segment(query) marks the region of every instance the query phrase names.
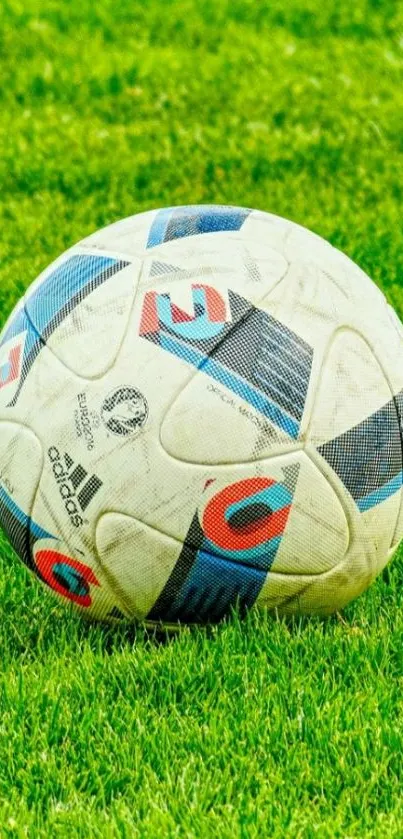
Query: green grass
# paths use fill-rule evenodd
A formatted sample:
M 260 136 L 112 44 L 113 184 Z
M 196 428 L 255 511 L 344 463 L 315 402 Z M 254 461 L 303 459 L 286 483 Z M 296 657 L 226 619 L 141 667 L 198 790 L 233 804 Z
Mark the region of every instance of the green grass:
M 368 270 L 403 317 L 403 227 L 401 223 L 403 191 L 403 5 L 393 0 L 286 0 L 3 0 L 0 10 L 0 308 L 3 318 L 39 271 L 70 244 L 100 226 L 140 210 L 177 203 L 220 202 L 254 206 L 291 218 L 328 238 Z M 142 630 L 108 629 L 84 624 L 47 595 L 18 563 L 3 538 L 0 583 L 0 837 L 63 837 L 175 839 L 251 839 L 293 837 L 401 837 L 403 833 L 403 616 L 402 607 L 403 559 L 397 559 L 373 588 L 339 618 L 285 623 L 257 615 L 207 630 L 186 631 L 171 640 L 153 638 Z

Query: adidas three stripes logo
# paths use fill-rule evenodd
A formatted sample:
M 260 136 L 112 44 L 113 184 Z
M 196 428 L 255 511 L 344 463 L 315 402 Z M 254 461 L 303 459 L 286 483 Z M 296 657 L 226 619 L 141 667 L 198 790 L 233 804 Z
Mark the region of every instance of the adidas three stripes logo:
M 87 472 L 81 464 L 74 466 L 74 462 L 68 453 L 64 453 L 64 461 L 69 473 L 69 477 L 75 493 L 83 483 L 83 485 L 77 494 L 77 499 L 82 511 L 86 509 L 102 485 L 102 482 L 94 473 L 86 480 L 88 476 Z
M 58 486 L 59 492 L 67 512 L 73 525 L 78 528 L 84 521 L 80 514 L 85 511 L 102 486 L 102 482 L 96 474 L 88 475 L 87 471 L 80 463 L 76 464 L 68 453 L 61 454 L 56 446 L 52 446 L 47 450 L 54 478 Z

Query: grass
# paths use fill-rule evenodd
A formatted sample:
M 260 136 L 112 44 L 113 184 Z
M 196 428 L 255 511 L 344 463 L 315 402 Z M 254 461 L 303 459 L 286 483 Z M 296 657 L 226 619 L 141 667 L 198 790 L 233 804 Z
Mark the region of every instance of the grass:
M 403 317 L 402 136 L 403 6 L 393 0 L 337 0 L 328 4 L 315 0 L 132 0 L 3 0 L 0 10 L 0 307 L 3 319 L 37 273 L 70 244 L 96 228 L 139 210 L 179 203 L 220 202 L 254 206 L 292 218 L 328 238 L 368 270 Z M 108 629 L 84 624 L 47 595 L 16 561 L 4 538 L 1 544 L 0 606 L 0 836 L 9 837 L 216 839 L 402 837 L 403 663 L 402 557 L 395 560 L 369 592 L 337 618 L 286 623 L 254 614 L 208 630 L 185 631 L 171 640 L 154 638 L 141 629 Z

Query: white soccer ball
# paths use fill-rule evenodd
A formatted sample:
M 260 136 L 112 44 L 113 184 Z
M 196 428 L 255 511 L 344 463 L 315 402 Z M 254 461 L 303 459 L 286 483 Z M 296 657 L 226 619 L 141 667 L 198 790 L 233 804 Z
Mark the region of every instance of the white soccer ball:
M 51 589 L 97 619 L 128 618 L 172 623 L 217 620 L 235 608 L 265 607 L 287 613 L 329 613 L 343 606 L 366 588 L 388 561 L 403 536 L 402 487 L 403 327 L 379 290 L 355 264 L 316 235 L 290 222 L 262 212 L 222 206 L 190 206 L 153 211 L 125 219 L 89 237 L 65 253 L 38 278 L 10 316 L 0 338 L 0 521 L 20 559 Z

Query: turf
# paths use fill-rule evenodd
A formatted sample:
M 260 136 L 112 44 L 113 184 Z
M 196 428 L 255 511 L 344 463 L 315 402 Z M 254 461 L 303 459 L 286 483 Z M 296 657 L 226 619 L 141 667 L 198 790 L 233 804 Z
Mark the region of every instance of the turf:
M 96 228 L 136 211 L 166 205 L 215 201 L 256 207 L 287 216 L 325 236 L 368 270 L 403 317 L 402 138 L 403 6 L 393 0 L 336 0 L 331 4 L 315 0 L 138 0 L 3 0 L 0 10 L 0 310 L 3 318 L 39 271 L 70 244 Z M 63 837 L 177 839 L 284 837 L 402 837 L 403 664 L 402 559 L 397 558 L 367 594 L 340 615 L 326 621 L 302 620 L 288 625 L 272 617 L 254 615 L 207 630 L 185 631 L 171 640 L 154 638 L 141 629 L 108 629 L 84 624 L 45 593 L 19 564 L 3 539 L 1 544 L 0 605 L 0 835 L 6 837 Z

